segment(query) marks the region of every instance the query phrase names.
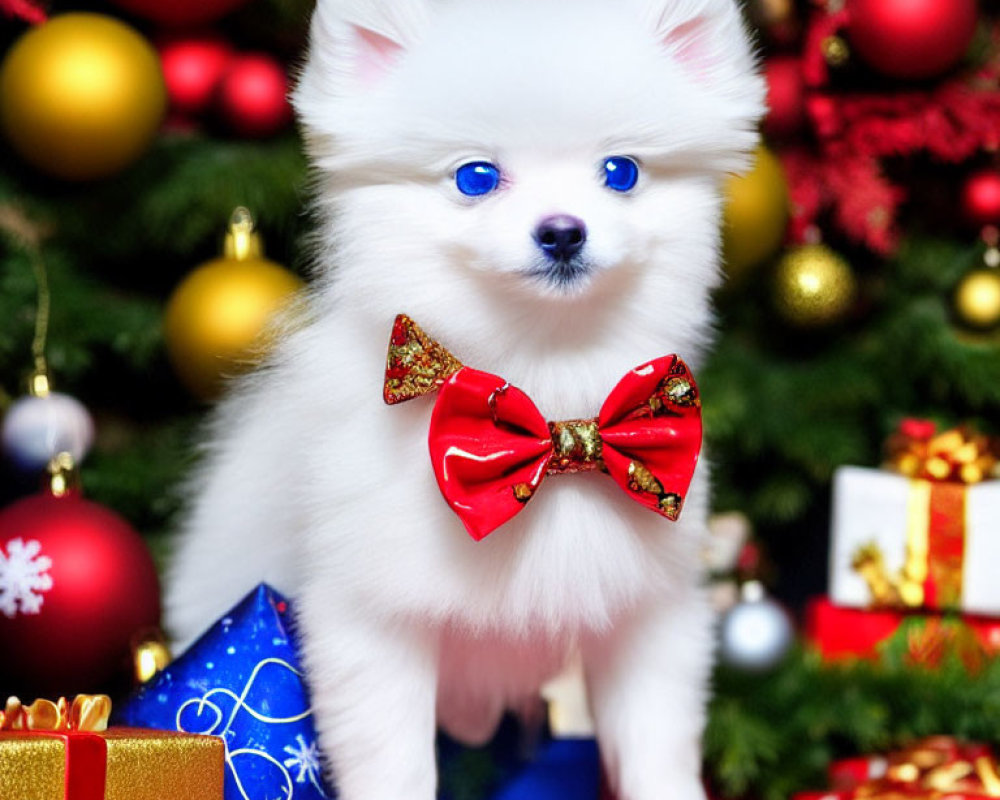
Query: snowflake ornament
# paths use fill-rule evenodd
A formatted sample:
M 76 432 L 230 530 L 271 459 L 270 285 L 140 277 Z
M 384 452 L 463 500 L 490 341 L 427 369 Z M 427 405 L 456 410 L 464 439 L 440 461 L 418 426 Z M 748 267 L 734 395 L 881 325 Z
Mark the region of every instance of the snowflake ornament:
M 41 554 L 41 544 L 36 540 L 25 541 L 18 537 L 10 540 L 0 550 L 0 612 L 10 619 L 19 614 L 39 614 L 44 600 L 43 593 L 52 589 L 53 581 L 48 571 L 52 566 L 52 560 L 47 556 Z
M 298 783 L 305 783 L 308 779 L 322 794 L 322 788 L 320 784 L 321 768 L 320 758 L 316 742 L 307 743 L 301 733 L 296 735 L 297 746 L 285 746 L 283 751 L 291 756 L 283 762 L 286 767 L 299 770 L 294 780 Z

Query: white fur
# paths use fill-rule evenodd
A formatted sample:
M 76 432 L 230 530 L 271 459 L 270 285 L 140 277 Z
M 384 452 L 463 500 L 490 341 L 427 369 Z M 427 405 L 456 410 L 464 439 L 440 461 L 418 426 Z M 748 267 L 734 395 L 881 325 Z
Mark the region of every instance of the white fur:
M 393 317 L 404 311 L 466 363 L 503 376 L 527 392 L 549 420 L 594 416 L 611 387 L 632 367 L 665 353 L 678 352 L 697 371 L 711 336 L 710 290 L 717 284 L 719 180 L 745 163 L 762 103 L 762 86 L 733 0 L 319 0 L 310 51 L 295 97 L 317 174 L 322 227 L 309 321 L 288 335 L 269 368 L 245 381 L 220 409 L 167 585 L 167 624 L 177 640 L 188 641 L 257 582 L 265 579 L 297 599 L 320 736 L 344 800 L 429 800 L 435 795 L 434 720 L 471 742 L 487 739 L 504 708 L 521 704 L 561 667 L 570 648 L 581 648 L 604 761 L 621 800 L 700 799 L 699 747 L 711 647 L 710 613 L 699 585 L 700 550 L 707 511 L 707 464 L 700 464 L 679 523 L 670 523 L 628 499 L 606 475 L 550 476 L 523 513 L 481 542 L 473 542 L 439 494 L 428 459 L 426 437 L 433 397 L 387 408 L 380 399 L 386 347 Z M 541 217 L 573 213 L 587 223 L 590 278 L 562 288 L 521 273 L 544 262 L 530 234 Z M 500 164 L 506 183 L 485 198 L 467 199 L 454 188 L 453 169 L 476 158 Z M 627 196 L 604 187 L 599 168 L 606 155 L 634 155 L 643 165 L 639 185 Z

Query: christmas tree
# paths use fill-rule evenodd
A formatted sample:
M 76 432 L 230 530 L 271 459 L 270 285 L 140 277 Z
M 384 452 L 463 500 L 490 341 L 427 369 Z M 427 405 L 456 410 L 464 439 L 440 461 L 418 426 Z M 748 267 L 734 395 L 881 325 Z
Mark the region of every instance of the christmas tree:
M 285 77 L 302 51 L 311 3 L 257 2 L 240 10 L 232 3 L 208 3 L 204 9 L 173 12 L 178 20 L 161 21 L 140 3 L 111 8 L 98 4 L 54 4 L 46 10 L 54 21 L 77 9 L 129 24 L 156 62 L 137 91 L 146 96 L 164 92 L 158 59 L 163 56 L 170 108 L 147 111 L 158 128 L 130 162 L 102 177 L 73 179 L 74 171 L 102 170 L 101 159 L 115 159 L 117 143 L 106 136 L 92 153 L 72 148 L 66 164 L 48 165 L 45 149 L 28 156 L 16 149 L 17 135 L 5 137 L 0 192 L 3 240 L 0 349 L 5 407 L 26 393 L 34 365 L 32 343 L 36 338 L 37 262 L 44 262 L 51 297 L 46 353 L 54 390 L 77 397 L 94 417 L 98 441 L 84 463 L 87 496 L 117 510 L 142 531 L 157 554 L 162 553 L 160 538 L 177 506 L 176 483 L 191 463 L 193 432 L 207 405 L 178 381 L 165 351 L 162 320 L 167 299 L 198 265 L 220 257 L 231 214 L 240 206 L 251 209 L 268 258 L 299 274 L 308 256 L 301 244 L 307 223 L 305 159 L 285 101 Z M 41 147 L 37 105 L 58 106 L 73 89 L 45 82 L 31 61 L 51 59 L 74 38 L 91 39 L 124 61 L 123 69 L 142 69 L 127 59 L 140 59 L 88 27 L 86 18 L 71 18 L 68 31 L 26 54 L 28 78 L 8 67 L 4 88 L 6 129 L 17 131 L 22 124 L 36 131 L 21 147 Z M 6 501 L 37 488 L 38 474 L 27 474 L 8 461 L 1 491 Z M 112 83 L 103 102 L 117 105 L 125 126 L 138 125 L 126 86 Z M 12 54 L 31 26 L 5 18 L 3 52 Z M 253 72 L 255 57 L 279 72 L 282 83 L 270 86 Z M 191 24 L 204 22 L 213 11 L 234 9 L 205 33 L 187 34 Z
M 219 393 L 221 373 L 241 371 L 258 356 L 254 337 L 264 323 L 220 333 L 199 315 L 220 291 L 248 285 L 256 291 L 251 317 L 294 292 L 310 258 L 309 173 L 284 95 L 306 42 L 309 0 L 52 2 L 0 0 L 5 25 L 0 36 L 0 149 L 0 412 L 6 412 L 0 506 L 36 492 L 48 458 L 37 456 L 38 425 L 13 410 L 54 390 L 76 399 L 42 424 L 77 447 L 86 496 L 129 520 L 162 566 L 181 499 L 178 487 L 196 459 L 200 424 Z M 728 278 L 717 299 L 720 336 L 712 359 L 700 379 L 714 477 L 714 509 L 746 514 L 772 565 L 773 591 L 794 610 L 825 589 L 831 483 L 840 465 L 876 466 L 884 459 L 883 443 L 903 419 L 928 419 L 996 435 L 1000 392 L 1000 161 L 1000 23 L 996 8 L 969 0 L 915 3 L 900 11 L 876 0 L 750 0 L 747 19 L 758 35 L 771 105 L 753 172 L 730 183 L 724 234 Z M 765 676 L 723 668 L 706 740 L 709 773 L 722 795 L 775 798 L 817 782 L 831 756 L 891 746 L 913 736 L 940 732 L 997 740 L 991 716 L 1000 688 L 1000 666 L 949 650 L 931 663 L 898 636 L 880 662 L 833 666 L 812 651 L 797 650 Z M 69 84 L 47 77 L 47 66 L 72 48 L 87 45 L 119 67 L 96 77 L 80 70 Z M 85 114 L 68 113 L 77 99 L 113 126 L 104 130 Z

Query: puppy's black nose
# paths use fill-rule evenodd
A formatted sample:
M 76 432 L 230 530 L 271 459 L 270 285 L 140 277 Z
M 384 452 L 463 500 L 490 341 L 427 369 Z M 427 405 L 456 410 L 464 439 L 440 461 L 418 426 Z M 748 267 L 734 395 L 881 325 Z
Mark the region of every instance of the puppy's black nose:
M 585 223 L 579 218 L 569 215 L 554 215 L 543 218 L 536 228 L 533 235 L 537 244 L 548 257 L 554 260 L 565 261 L 570 259 L 582 249 L 587 236 Z

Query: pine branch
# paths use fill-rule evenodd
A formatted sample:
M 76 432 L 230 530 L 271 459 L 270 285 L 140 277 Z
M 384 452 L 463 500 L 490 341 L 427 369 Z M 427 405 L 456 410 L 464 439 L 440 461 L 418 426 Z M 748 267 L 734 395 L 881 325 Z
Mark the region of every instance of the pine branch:
M 793 791 L 826 787 L 826 769 L 832 758 L 875 753 L 903 745 L 925 735 L 945 734 L 995 743 L 1000 740 L 994 720 L 1000 709 L 1000 660 L 986 661 L 978 672 L 970 672 L 953 652 L 937 669 L 911 665 L 890 656 L 879 662 L 824 663 L 814 652 L 795 651 L 774 673 L 758 676 L 719 669 L 716 678 L 716 692 L 705 737 L 705 752 L 710 776 L 724 797 L 756 797 L 772 800 L 789 797 Z M 905 630 L 891 640 L 897 650 L 906 647 Z

